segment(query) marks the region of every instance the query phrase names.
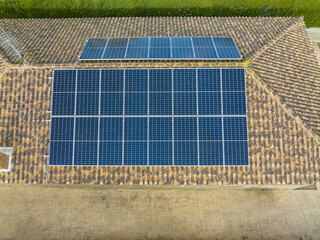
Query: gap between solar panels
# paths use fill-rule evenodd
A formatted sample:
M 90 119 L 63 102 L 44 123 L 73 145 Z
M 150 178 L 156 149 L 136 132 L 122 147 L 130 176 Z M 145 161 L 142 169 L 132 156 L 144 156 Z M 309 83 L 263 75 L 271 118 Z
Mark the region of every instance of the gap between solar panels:
M 226 69 L 77 69 L 54 69 L 50 142 L 50 165 L 91 165 L 95 166 L 118 165 L 146 165 L 153 166 L 176 165 L 181 166 L 200 165 L 204 166 L 223 165 L 248 165 L 248 147 L 245 81 L 245 71 L 241 68 L 230 68 Z
M 119 38 L 89 38 L 85 46 L 79 59 L 83 61 L 98 60 L 162 60 L 166 59 L 175 60 L 241 60 L 242 58 L 233 39 L 229 37 L 131 37 L 123 37 Z

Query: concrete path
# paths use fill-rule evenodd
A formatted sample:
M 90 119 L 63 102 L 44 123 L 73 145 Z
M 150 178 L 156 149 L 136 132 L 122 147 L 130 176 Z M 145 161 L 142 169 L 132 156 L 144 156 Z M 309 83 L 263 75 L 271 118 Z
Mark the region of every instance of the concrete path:
M 320 190 L 259 190 L 200 187 L 119 187 L 97 186 L 62 186 L 0 185 L 0 239 L 320 239 Z

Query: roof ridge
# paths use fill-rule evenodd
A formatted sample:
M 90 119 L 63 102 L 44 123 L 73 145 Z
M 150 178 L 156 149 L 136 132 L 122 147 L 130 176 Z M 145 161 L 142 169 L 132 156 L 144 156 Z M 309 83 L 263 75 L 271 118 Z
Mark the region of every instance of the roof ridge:
M 292 117 L 302 129 L 320 145 L 320 136 L 316 134 L 312 128 L 307 124 L 305 122 L 299 115 L 295 113 L 295 112 L 292 108 L 288 106 L 288 104 L 284 102 L 280 96 L 265 82 L 256 74 L 254 70 L 249 67 L 246 69 L 249 74 L 266 92 L 284 109 L 286 113 Z
M 278 34 L 275 38 L 270 41 L 265 45 L 262 47 L 251 56 L 251 61 L 253 61 L 257 58 L 259 57 L 266 51 L 276 43 L 277 43 L 280 38 L 281 38 L 286 34 L 298 24 L 301 23 L 301 19 L 303 22 L 303 16 L 298 18 L 291 24 L 291 25 L 282 32 Z

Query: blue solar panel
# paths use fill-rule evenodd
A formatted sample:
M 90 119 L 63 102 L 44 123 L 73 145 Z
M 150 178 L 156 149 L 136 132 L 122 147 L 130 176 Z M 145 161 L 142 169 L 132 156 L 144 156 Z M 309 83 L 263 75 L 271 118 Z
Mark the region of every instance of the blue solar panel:
M 87 42 L 85 47 L 80 57 L 80 59 L 101 59 L 103 53 L 106 45 L 108 41 L 108 39 L 104 38 L 90 38 Z
M 55 80 L 53 84 L 53 92 L 57 93 L 60 92 L 75 92 L 76 73 L 76 71 L 72 70 L 55 70 L 54 73 L 54 78 Z
M 166 91 L 171 93 L 172 89 L 172 69 L 150 69 L 149 72 L 149 91 L 151 92 L 155 91 L 157 92 L 161 91 Z
M 147 141 L 147 118 L 145 117 L 127 117 L 129 118 L 125 118 L 124 127 L 124 141 Z
M 74 115 L 75 93 L 53 93 L 52 108 L 52 114 L 53 116 L 58 115 Z
M 111 47 L 107 47 L 104 51 L 104 53 L 102 57 L 102 59 L 123 59 L 125 57 L 126 49 L 127 48 Z
M 172 113 L 172 93 L 150 93 L 149 96 L 149 114 L 152 115 L 171 115 Z
M 198 165 L 198 151 L 197 142 L 195 141 L 175 141 L 174 144 L 174 164 L 177 165 Z
M 101 70 L 101 92 L 121 92 L 123 91 L 124 79 L 124 71 L 122 70 Z
M 224 117 L 224 140 L 228 141 L 235 140 L 241 140 L 246 141 L 247 139 L 247 121 L 246 117 Z
M 65 117 L 61 117 L 57 118 L 53 117 L 51 121 L 51 140 L 54 141 L 71 141 L 73 140 L 74 128 L 74 118 L 69 117 L 63 118 Z
M 222 69 L 222 85 L 223 91 L 233 91 L 235 92 L 240 91 L 245 92 L 245 78 L 244 69 Z
M 149 52 L 149 58 L 152 59 L 170 59 L 171 57 L 171 52 L 170 48 L 156 48 L 150 47 Z
M 186 91 L 191 92 L 189 91 L 195 92 L 196 90 L 196 69 L 175 69 L 173 70 L 174 86 L 174 91 Z
M 149 38 L 141 37 L 142 38 L 136 37 L 138 38 L 130 38 L 129 40 L 128 47 L 135 48 L 148 48 L 149 44 Z
M 97 161 L 98 143 L 97 141 L 75 141 L 74 158 L 74 165 L 97 165 Z
M 147 92 L 148 90 L 148 71 L 144 69 L 143 70 L 139 70 L 135 69 L 133 70 L 126 70 L 125 77 L 126 75 L 125 82 L 125 91 L 128 92 Z
M 50 165 L 160 165 L 248 165 L 248 145 L 246 107 L 245 76 L 243 69 L 129 69 L 125 70 L 115 69 L 106 69 L 102 70 L 55 70 L 54 77 L 52 99 L 52 109 L 50 155 Z M 182 46 L 186 43 L 178 41 L 177 46 Z
M 76 141 L 98 141 L 98 120 L 100 120 L 96 117 L 92 117 L 88 118 L 86 117 L 82 117 L 80 118 L 76 118 L 75 138 Z
M 223 109 L 224 115 L 246 115 L 246 97 L 245 92 L 223 92 Z
M 199 92 L 203 92 L 204 91 L 209 92 L 213 91 L 217 92 L 221 92 L 221 88 L 220 69 L 199 69 L 197 70 L 198 74 L 198 88 Z
M 100 120 L 100 133 L 99 138 L 100 136 L 100 141 L 122 141 L 122 134 L 123 122 L 123 118 L 121 117 L 101 117 Z
M 225 153 L 225 165 L 248 165 L 248 141 L 225 141 L 224 145 Z
M 124 146 L 124 165 L 147 165 L 148 162 L 147 157 L 147 152 L 148 152 L 147 148 L 148 146 L 146 141 L 144 142 L 138 141 L 140 142 L 126 142 Z
M 199 114 L 202 115 L 221 115 L 221 93 L 219 92 L 199 92 L 198 95 L 198 104 Z
M 219 58 L 224 59 L 241 59 L 241 56 L 232 38 L 228 37 L 216 37 L 218 38 L 213 38 L 214 43 L 218 54 Z
M 174 140 L 176 141 L 180 140 L 187 141 L 192 140 L 197 141 L 197 118 L 195 117 L 175 117 L 174 120 Z
M 101 115 L 122 115 L 123 113 L 123 93 L 103 93 L 102 91 L 101 96 L 100 116 Z
M 156 142 L 150 141 L 149 146 L 149 165 L 173 165 L 173 156 L 172 145 L 172 141 L 168 141 Z
M 199 143 L 199 165 L 204 165 L 208 166 L 209 165 L 224 165 L 223 162 L 223 142 L 221 141 L 203 141 Z
M 125 96 L 125 114 L 128 115 L 147 115 L 148 113 L 148 105 L 147 107 L 148 100 L 148 94 L 146 93 L 126 93 Z
M 133 38 L 110 38 L 100 39 L 102 38 L 95 39 L 93 38 L 89 39 L 80 57 L 80 60 L 100 60 L 133 59 L 213 59 L 235 59 L 233 60 L 241 59 L 241 56 L 232 38 L 226 37 L 164 37 L 135 37 Z
M 77 97 L 76 102 L 77 100 L 76 109 L 76 114 L 79 115 L 98 115 L 99 113 L 99 93 L 77 93 Z
M 199 141 L 221 141 L 223 140 L 222 135 L 222 118 L 220 117 L 200 117 L 199 120 Z
M 149 52 L 148 48 L 134 48 L 128 47 L 126 53 L 125 58 L 128 59 L 147 59 L 148 57 L 148 50 Z
M 99 165 L 122 165 L 122 142 L 106 142 L 100 141 L 99 146 Z
M 78 74 L 77 83 L 77 92 L 99 92 L 100 71 L 98 70 L 78 70 L 77 76 Z
M 149 120 L 149 140 L 152 141 L 163 141 L 172 140 L 172 117 L 160 117 L 162 118 L 156 117 L 150 117 Z
M 73 141 L 63 142 L 65 141 L 51 141 L 50 144 L 50 165 L 72 165 L 73 147 Z
M 196 92 L 185 93 L 175 92 L 174 95 L 174 114 L 177 115 L 196 115 L 197 113 L 197 105 Z

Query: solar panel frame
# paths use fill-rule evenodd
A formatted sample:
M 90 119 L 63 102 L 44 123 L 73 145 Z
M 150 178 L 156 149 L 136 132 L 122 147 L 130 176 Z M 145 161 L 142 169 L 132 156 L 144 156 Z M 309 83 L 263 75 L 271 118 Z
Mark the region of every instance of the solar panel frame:
M 147 149 L 148 160 L 147 165 L 152 166 L 186 166 L 186 164 L 179 164 L 179 160 L 175 162 L 175 155 L 174 151 L 175 147 L 175 143 L 181 145 L 181 139 L 174 139 L 174 117 L 195 117 L 199 118 L 200 116 L 185 116 L 178 116 L 174 115 L 174 109 L 172 109 L 172 115 L 166 115 L 161 117 L 170 117 L 173 119 L 172 124 L 172 165 L 158 164 L 160 165 L 154 164 L 149 165 L 149 153 L 150 145 L 149 134 L 148 132 Z M 51 121 L 53 117 L 74 117 L 75 120 L 78 117 L 93 117 L 91 116 L 77 116 L 76 112 L 77 103 L 77 88 L 78 70 L 70 69 L 56 69 L 53 71 L 66 70 L 71 70 L 76 71 L 76 75 L 75 92 L 74 90 L 75 98 L 74 115 L 66 116 L 55 116 L 51 115 Z M 122 130 L 122 141 L 120 141 L 122 149 L 122 161 L 121 165 L 116 163 L 114 166 L 129 166 L 146 165 L 135 162 L 128 163 L 124 161 L 124 134 L 125 132 L 123 127 Z M 72 164 L 69 163 L 64 165 L 62 163 L 56 164 L 52 164 L 49 158 L 49 165 L 58 166 L 67 166 L 74 165 L 74 158 L 76 143 L 75 135 L 76 129 L 76 121 L 74 121 L 74 134 L 73 143 Z M 228 166 L 248 166 L 249 162 L 249 154 L 248 148 L 244 150 L 244 159 L 248 156 L 248 160 L 243 160 L 240 164 L 234 163 L 228 164 L 224 161 L 223 165 Z M 198 154 L 198 165 L 191 161 L 190 165 L 208 166 L 223 166 L 219 164 L 215 165 L 212 162 L 208 165 L 202 164 L 203 160 L 199 161 L 200 156 L 199 135 L 196 140 L 197 144 Z M 83 166 L 113 166 L 109 165 L 99 164 L 99 150 L 100 152 L 99 142 L 100 138 L 98 136 L 97 145 L 97 162 L 90 164 L 83 164 Z M 101 84 L 101 72 L 106 69 L 100 69 L 99 94 L 99 127 L 100 125 L 100 106 Z M 123 108 L 123 114 L 119 116 L 112 116 L 122 118 L 122 123 L 124 128 L 124 122 L 127 117 L 133 117 L 131 116 L 126 116 L 124 110 L 125 108 L 124 103 Z M 172 81 L 171 83 L 172 87 L 171 92 L 174 93 L 174 84 L 173 73 L 175 69 L 160 69 L 163 70 L 171 70 L 172 74 Z M 123 69 L 123 78 L 123 87 L 125 93 L 125 77 L 126 69 Z M 54 91 L 51 94 L 51 106 L 52 108 L 53 102 Z M 232 69 L 239 69 L 244 73 L 243 68 L 228 68 L 225 70 Z M 221 93 L 223 93 L 222 78 L 221 76 Z M 245 113 L 245 115 L 236 115 L 241 117 L 245 117 L 247 122 L 247 117 Z M 249 144 L 248 139 L 244 141 L 248 147 Z M 51 132 L 52 132 L 50 123 L 50 142 L 51 140 Z M 201 68 L 200 70 L 213 70 L 211 69 Z M 149 97 L 149 80 L 148 82 L 148 99 Z M 246 96 L 246 87 L 244 84 L 244 92 Z M 158 117 L 160 116 L 152 116 L 148 114 L 147 117 Z M 198 85 L 198 79 L 197 82 L 197 93 L 199 92 Z M 125 94 L 123 94 L 123 102 L 125 102 Z M 247 137 L 248 135 L 248 126 L 246 126 Z M 220 75 L 222 76 L 222 69 L 220 69 Z M 244 104 L 247 112 L 246 101 Z M 175 94 L 172 94 L 172 99 L 173 100 Z M 55 78 L 52 83 L 52 87 L 54 84 Z M 199 127 L 196 133 L 199 134 Z M 147 69 L 149 79 L 149 69 Z M 223 117 L 223 115 L 217 115 L 219 117 Z M 226 143 L 223 139 L 223 145 Z M 191 68 L 187 68 L 184 70 L 188 70 Z M 172 100 L 172 106 L 173 106 L 174 102 Z M 197 72 L 196 77 L 198 77 L 198 72 Z M 57 141 L 52 140 L 53 143 Z M 205 117 L 211 117 L 211 116 L 204 116 Z M 197 103 L 197 109 L 199 106 Z M 176 148 L 180 148 L 178 145 Z M 209 154 L 215 154 L 214 152 Z M 136 116 L 139 117 L 144 117 L 142 116 Z M 195 69 L 197 71 L 200 69 Z M 213 117 L 218 117 L 216 116 L 212 116 Z M 192 142 L 193 140 L 189 140 Z M 239 142 L 238 140 L 235 142 Z M 54 72 L 53 77 L 54 79 Z M 198 102 L 198 95 L 197 100 Z M 148 110 L 149 112 L 149 105 Z M 171 142 L 170 140 L 167 141 Z
M 102 54 L 100 58 L 83 58 L 84 53 L 88 43 L 91 39 L 98 39 L 96 38 L 88 38 L 86 44 L 79 57 L 79 61 L 103 61 L 132 60 L 242 60 L 242 56 L 238 49 L 236 45 L 232 49 L 236 50 L 238 54 L 237 57 L 219 57 L 217 48 L 214 43 L 213 38 L 231 38 L 235 44 L 234 38 L 229 37 L 219 36 L 192 36 L 187 37 L 183 36 L 175 36 L 173 37 L 162 37 L 165 38 L 170 38 L 171 43 L 171 38 L 191 38 L 194 57 L 181 57 L 177 58 L 172 56 L 172 47 L 170 43 L 170 55 L 167 59 L 166 57 L 150 57 L 150 49 L 153 48 L 150 44 L 150 39 L 157 38 L 163 38 L 161 37 L 123 37 L 97 38 L 100 39 L 110 39 L 119 38 L 119 39 L 123 38 L 128 39 L 128 41 L 124 56 L 120 58 L 104 58 L 105 53 L 107 49 L 108 41 L 105 46 Z M 127 49 L 133 47 L 129 47 L 129 43 L 131 38 L 145 38 L 149 39 L 148 50 L 148 57 L 136 57 L 138 58 L 130 57 L 126 58 Z M 192 38 L 211 38 L 213 43 L 213 47 L 209 47 L 215 49 L 216 57 L 196 57 L 195 48 L 196 48 L 193 43 Z M 206 48 L 205 46 L 201 48 Z M 158 47 L 154 49 L 159 49 Z M 135 47 L 138 48 L 140 47 Z

